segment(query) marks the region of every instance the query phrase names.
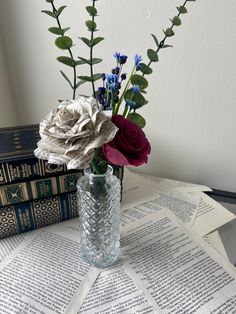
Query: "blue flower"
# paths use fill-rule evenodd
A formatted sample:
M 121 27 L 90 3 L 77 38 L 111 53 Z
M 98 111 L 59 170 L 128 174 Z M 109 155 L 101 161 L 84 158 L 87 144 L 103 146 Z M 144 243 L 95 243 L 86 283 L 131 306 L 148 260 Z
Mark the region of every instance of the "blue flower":
M 127 76 L 124 72 L 121 76 L 121 78 L 122 80 L 126 80 Z
M 119 61 L 120 64 L 125 64 L 128 58 L 129 57 L 125 55 L 121 55 Z
M 111 74 L 106 74 L 106 78 L 107 82 L 109 85 L 113 83 L 113 75 Z
M 104 87 L 99 87 L 98 89 L 98 93 L 103 95 L 104 93 L 105 95 L 106 89 L 105 87 Z
M 117 85 L 113 83 L 111 84 L 110 85 L 110 91 L 113 92 L 115 91 L 116 86 Z
M 114 56 L 115 58 L 118 63 L 119 63 L 121 54 L 117 52 L 114 54 Z
M 137 94 L 138 93 L 140 89 L 138 85 L 134 85 L 132 91 L 133 94 Z
M 135 66 L 138 67 L 140 62 L 142 61 L 142 56 L 137 54 L 134 56 L 134 58 Z
M 118 84 L 119 80 L 119 76 L 116 74 L 113 75 L 113 80 L 115 84 Z

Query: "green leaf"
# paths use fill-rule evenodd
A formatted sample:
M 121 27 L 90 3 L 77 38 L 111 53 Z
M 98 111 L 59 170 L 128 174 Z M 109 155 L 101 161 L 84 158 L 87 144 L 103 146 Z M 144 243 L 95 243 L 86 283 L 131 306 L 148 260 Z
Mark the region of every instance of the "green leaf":
M 79 39 L 83 41 L 88 47 L 91 47 L 90 42 L 90 40 L 84 37 L 80 37 Z
M 90 43 L 91 47 L 93 47 L 105 39 L 102 37 L 97 37 L 93 39 Z
M 75 67 L 76 65 L 76 61 L 69 57 L 65 56 L 59 56 L 57 59 L 58 61 L 66 65 L 71 67 Z
M 148 49 L 147 52 L 148 58 L 149 58 L 151 62 L 158 62 L 159 60 L 159 59 L 158 55 L 156 51 L 152 49 Z
M 159 46 L 159 42 L 157 38 L 154 34 L 151 34 L 151 35 L 153 38 L 157 46 L 158 48 Z
M 51 17 L 56 18 L 55 14 L 53 12 L 46 10 L 42 10 L 41 12 L 46 14 L 50 16 Z
M 135 74 L 136 75 L 132 75 L 131 80 L 132 85 L 138 85 L 140 89 L 144 89 L 148 87 L 148 81 L 143 77 L 141 75 Z
M 170 37 L 174 35 L 174 31 L 170 28 L 167 28 L 164 32 L 164 34 L 168 37 Z
M 95 7 L 91 6 L 87 6 L 86 9 L 88 13 L 92 16 L 96 16 L 97 14 L 97 9 Z
M 97 26 L 95 22 L 91 20 L 87 20 L 89 21 L 85 21 L 87 22 L 85 23 L 88 28 L 89 31 L 95 31 Z
M 99 74 L 94 74 L 92 78 L 92 76 L 78 76 L 79 79 L 84 81 L 93 82 L 102 78 L 102 74 L 98 73 Z
M 174 47 L 171 45 L 165 45 L 165 44 L 160 47 L 162 50 L 162 48 L 165 49 L 163 48 Z
M 56 27 L 52 27 L 48 29 L 49 31 L 50 32 L 57 35 L 63 35 L 64 34 L 64 30 L 60 28 Z
M 102 78 L 102 74 L 100 73 L 96 73 L 98 74 L 94 74 L 93 77 L 93 81 L 96 81 Z
M 55 14 L 56 17 L 59 17 L 62 12 L 67 6 L 61 6 L 57 11 Z
M 82 57 L 78 57 L 79 59 L 85 63 L 89 64 L 90 66 L 91 64 L 94 65 L 102 62 L 103 60 L 99 58 L 93 58 L 92 61 L 92 63 L 90 59 L 86 59 Z
M 46 2 L 51 3 L 55 2 L 53 1 L 55 0 L 46 0 Z
M 141 93 L 137 93 L 134 95 L 133 96 L 132 89 L 132 88 L 126 91 L 124 96 L 125 100 L 131 100 L 135 102 L 136 103 L 136 107 L 137 109 L 145 105 L 146 103 L 147 105 L 147 102 L 144 97 Z
M 143 63 L 138 64 L 140 65 L 140 70 L 143 74 L 148 75 L 152 73 L 153 71 L 149 66 Z
M 83 81 L 90 82 L 92 82 L 92 78 L 88 76 L 78 76 L 79 79 Z
M 93 58 L 92 61 L 92 65 L 98 64 L 102 62 L 104 60 L 100 58 Z
M 182 25 L 181 24 L 181 19 L 177 16 L 175 16 L 172 20 L 173 25 L 178 26 Z
M 68 82 L 72 89 L 74 88 L 72 84 L 69 79 L 63 71 L 60 71 L 60 72 L 62 75 L 66 80 Z
M 55 42 L 56 46 L 61 49 L 63 50 L 70 49 L 72 47 L 73 43 L 71 38 L 67 36 L 61 36 L 57 38 Z
M 143 128 L 145 127 L 146 123 L 145 119 L 139 114 L 135 112 L 136 113 L 130 113 L 127 117 L 127 119 L 131 121 L 137 125 L 138 127 Z
M 176 8 L 178 9 L 176 10 L 178 10 L 180 14 L 186 14 L 187 12 L 187 10 L 185 6 L 180 6 Z
M 87 82 L 82 80 L 80 81 L 76 84 L 76 89 L 83 84 Z

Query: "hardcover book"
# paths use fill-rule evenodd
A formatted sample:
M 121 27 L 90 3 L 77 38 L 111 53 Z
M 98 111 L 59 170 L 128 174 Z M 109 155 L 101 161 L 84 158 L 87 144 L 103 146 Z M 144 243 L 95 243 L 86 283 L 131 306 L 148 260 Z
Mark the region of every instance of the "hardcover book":
M 21 203 L 9 206 L 2 207 L 0 211 L 0 239 L 39 228 L 73 218 L 78 217 L 78 206 L 76 192 L 66 193 L 57 196 L 26 202 Z
M 24 181 L 27 179 L 34 179 L 47 176 L 51 176 L 57 174 L 61 174 L 68 172 L 66 166 L 67 165 L 56 165 L 50 164 L 46 161 L 37 159 L 34 155 L 34 151 L 40 138 L 39 137 L 39 125 L 37 124 L 24 126 L 5 128 L 0 128 L 0 186 L 8 183 Z
M 31 181 L 22 182 L 14 183 L 7 185 L 0 186 L 0 211 L 2 206 L 20 203 L 27 201 L 48 197 L 56 195 L 63 193 L 76 191 L 76 187 L 78 179 L 82 176 L 82 171 L 78 171 L 77 173 L 70 173 L 52 177 L 39 179 Z

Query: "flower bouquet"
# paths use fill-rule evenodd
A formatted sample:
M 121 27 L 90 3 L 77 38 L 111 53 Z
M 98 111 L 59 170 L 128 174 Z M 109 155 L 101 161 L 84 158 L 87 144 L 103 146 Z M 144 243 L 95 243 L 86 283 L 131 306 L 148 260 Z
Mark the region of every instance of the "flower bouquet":
M 96 6 L 97 0 L 90 0 L 90 5 L 86 9 L 90 17 L 86 22 L 90 37 L 80 37 L 80 40 L 89 48 L 89 58 L 81 57 L 75 58 L 73 52 L 73 40 L 67 34 L 70 28 L 62 26 L 61 15 L 67 6 L 56 7 L 54 0 L 46 0 L 52 9 L 42 11 L 53 19 L 57 25 L 49 28 L 50 32 L 57 36 L 55 42 L 56 46 L 68 54 L 57 57 L 58 61 L 72 70 L 72 80 L 63 71 L 59 71 L 72 89 L 72 99 L 63 101 L 45 117 L 40 124 L 40 133 L 41 139 L 35 152 L 36 157 L 47 160 L 51 163 L 58 164 L 67 164 L 67 169 L 83 169 L 85 174 L 78 183 L 80 218 L 81 246 L 87 260 L 92 264 L 99 266 L 108 266 L 118 258 L 119 244 L 119 225 L 120 181 L 112 175 L 112 166 L 139 166 L 147 162 L 151 150 L 151 146 L 143 130 L 146 123 L 144 118 L 137 111 L 148 103 L 146 98 L 148 83 L 147 77 L 153 73 L 152 64 L 159 62 L 159 51 L 171 46 L 165 43 L 169 37 L 174 36 L 174 28 L 181 25 L 181 15 L 187 13 L 186 4 L 192 0 L 185 0 L 183 4 L 177 8 L 177 15 L 171 19 L 171 26 L 164 30 L 164 37 L 160 42 L 153 33 L 152 36 L 155 47 L 147 49 L 147 63 L 138 53 L 134 56 L 132 69 L 129 76 L 126 72 L 127 56 L 118 52 L 114 53 L 114 66 L 109 73 L 95 73 L 94 67 L 103 61 L 101 58 L 94 57 L 94 48 L 105 39 L 94 35 L 98 32 L 96 20 L 98 13 Z M 92 93 L 86 96 L 76 96 L 77 89 L 84 83 L 91 83 Z M 78 75 L 78 68 L 86 64 L 89 69 L 89 76 Z

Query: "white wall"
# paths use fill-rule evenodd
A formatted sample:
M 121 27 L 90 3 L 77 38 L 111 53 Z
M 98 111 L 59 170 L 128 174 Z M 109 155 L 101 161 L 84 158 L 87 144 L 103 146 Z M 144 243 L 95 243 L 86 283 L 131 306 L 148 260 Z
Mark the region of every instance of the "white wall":
M 200 183 L 222 189 L 236 191 L 236 125 L 235 121 L 236 113 L 235 95 L 236 77 L 236 21 L 235 16 L 236 4 L 234 0 L 221 1 L 207 0 L 198 0 L 188 4 L 189 14 L 183 17 L 183 25 L 176 30 L 176 36 L 168 40 L 175 48 L 160 52 L 160 61 L 150 79 L 148 94 L 149 103 L 142 111 L 147 121 L 146 133 L 152 145 L 152 154 L 148 165 L 139 170 L 162 176 Z M 44 1 L 20 0 L 0 0 L 0 17 L 8 56 L 11 61 L 11 76 L 22 123 L 37 122 L 53 107 L 57 105 L 57 100 L 71 97 L 70 89 L 60 76 L 59 70 L 64 68 L 55 60 L 60 52 L 53 44 L 54 36 L 46 31 L 48 27 L 54 26 L 51 19 L 39 11 L 50 6 Z M 107 40 L 97 49 L 97 56 L 103 56 L 105 61 L 101 70 L 107 72 L 113 64 L 113 51 L 120 51 L 131 56 L 137 52 L 144 55 L 147 48 L 154 46 L 149 34 L 154 33 L 161 39 L 162 29 L 169 25 L 168 19 L 176 14 L 176 6 L 182 4 L 179 0 L 99 0 L 98 5 L 100 10 L 98 24 L 102 34 Z M 59 4 L 67 3 L 69 7 L 63 16 L 63 25 L 73 27 L 73 35 L 75 43 L 79 43 L 79 48 L 75 47 L 75 55 L 87 56 L 87 51 L 76 37 L 87 35 L 83 22 L 87 17 L 84 8 L 91 0 L 64 1 L 58 0 Z M 84 87 L 80 93 L 90 93 L 90 87 Z
M 10 80 L 9 76 L 9 72 L 7 68 L 7 61 L 6 57 L 4 53 L 2 42 L 0 36 L 0 128 L 9 126 L 18 125 L 19 123 L 17 111 L 16 107 L 15 107 L 12 93 Z

